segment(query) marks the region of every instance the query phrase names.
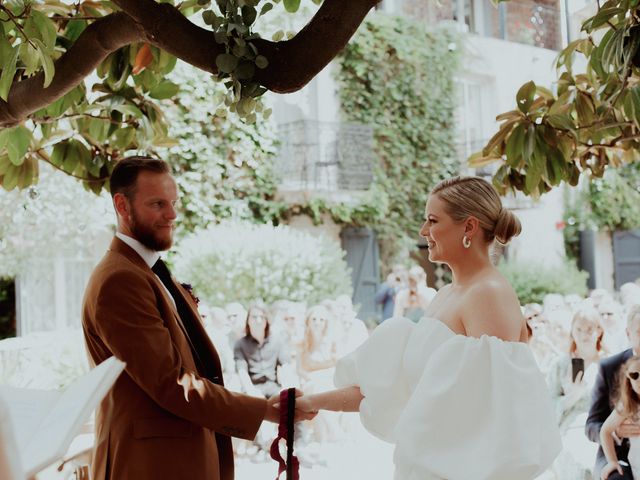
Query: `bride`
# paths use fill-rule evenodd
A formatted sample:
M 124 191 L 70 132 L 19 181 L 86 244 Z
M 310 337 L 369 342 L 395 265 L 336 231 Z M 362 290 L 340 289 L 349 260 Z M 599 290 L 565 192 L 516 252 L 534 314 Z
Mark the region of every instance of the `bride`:
M 433 189 L 426 204 L 425 221 L 420 233 L 428 243 L 430 261 L 448 264 L 453 273 L 453 281 L 438 292 L 421 320 L 416 324 L 404 318 L 395 318 L 382 323 L 365 343 L 352 353 L 338 361 L 334 380 L 338 389 L 297 399 L 297 408 L 308 413 L 323 410 L 360 412 L 361 421 L 372 434 L 395 444 L 395 478 L 405 480 L 522 480 L 534 478 L 550 466 L 562 447 L 545 382 L 526 343 L 527 331 L 516 293 L 490 260 L 489 251 L 494 240 L 504 244 L 521 231 L 520 223 L 513 213 L 503 207 L 497 193 L 489 183 L 479 177 L 456 177 L 442 182 Z

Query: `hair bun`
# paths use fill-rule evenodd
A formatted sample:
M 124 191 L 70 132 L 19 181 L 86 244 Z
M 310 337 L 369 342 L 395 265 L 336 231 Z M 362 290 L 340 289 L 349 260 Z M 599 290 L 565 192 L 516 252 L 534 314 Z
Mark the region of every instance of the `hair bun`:
M 521 225 L 519 220 L 513 212 L 503 207 L 500 211 L 494 230 L 494 235 L 497 241 L 502 244 L 508 244 L 512 237 L 517 236 L 521 231 Z

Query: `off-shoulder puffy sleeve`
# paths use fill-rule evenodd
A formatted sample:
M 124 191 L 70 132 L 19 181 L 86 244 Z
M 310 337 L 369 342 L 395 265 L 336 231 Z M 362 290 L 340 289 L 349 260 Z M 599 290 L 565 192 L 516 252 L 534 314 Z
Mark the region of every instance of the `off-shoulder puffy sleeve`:
M 403 371 L 403 357 L 410 334 L 414 327 L 412 322 L 404 318 L 394 318 L 384 322 L 376 328 L 366 342 L 350 354 L 337 361 L 334 382 L 337 387 L 358 385 L 364 398 L 360 406 L 360 417 L 365 428 L 378 437 L 389 442 L 395 441 L 392 435 L 398 419 L 410 396 L 410 388 Z
M 484 336 L 479 339 L 457 335 L 437 320 L 423 319 L 414 329 L 399 321 L 368 342 L 346 359 L 345 369 L 337 372 L 336 380 L 349 379 L 347 384 L 359 384 L 365 398 L 361 407 L 361 418 L 369 430 L 395 443 L 396 478 L 406 480 L 442 479 L 453 480 L 493 480 L 532 479 L 549 467 L 561 449 L 560 437 L 546 384 L 528 347 L 523 343 L 505 342 L 494 337 Z

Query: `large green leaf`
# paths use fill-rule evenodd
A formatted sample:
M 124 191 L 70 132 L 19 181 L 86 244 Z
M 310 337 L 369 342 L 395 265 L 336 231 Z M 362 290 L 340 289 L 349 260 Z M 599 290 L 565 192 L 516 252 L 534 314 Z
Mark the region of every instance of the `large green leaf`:
M 57 37 L 56 28 L 52 20 L 40 11 L 34 8 L 31 12 L 30 20 L 32 20 L 39 34 L 39 38 L 43 43 L 48 54 L 53 53 Z
M 232 55 L 228 54 L 219 54 L 216 58 L 216 65 L 221 72 L 230 74 L 234 72 L 234 71 L 238 65 L 238 58 Z
M 18 48 L 14 48 L 12 53 L 7 62 L 3 64 L 2 72 L 0 75 L 0 98 L 5 101 L 7 101 L 9 92 L 16 72 L 16 65 L 19 51 Z
M 171 81 L 164 80 L 150 90 L 149 94 L 152 98 L 159 99 L 166 99 L 171 98 L 177 94 L 179 90 L 179 86 Z
M 517 93 L 516 98 L 517 104 L 519 109 L 524 113 L 528 113 L 530 107 L 533 102 L 534 97 L 536 90 L 536 86 L 534 82 L 530 81 L 525 84 L 521 87 Z
M 54 64 L 52 59 L 46 51 L 46 47 L 42 41 L 38 39 L 33 39 L 33 41 L 36 45 L 39 58 L 44 71 L 44 88 L 48 87 L 51 83 L 53 79 L 55 73 L 55 69 Z
M 22 164 L 29 147 L 32 136 L 31 131 L 23 126 L 22 125 L 6 130 L 6 134 L 5 147 L 10 160 L 14 165 L 18 166 Z
M 525 135 L 525 126 L 522 124 L 518 124 L 512 131 L 506 143 L 505 152 L 507 156 L 507 162 L 511 167 L 516 168 L 519 166 L 521 160 L 524 147 Z
M 608 7 L 606 8 L 601 8 L 595 16 L 588 19 L 584 22 L 582 26 L 582 30 L 590 32 L 604 25 L 608 22 L 615 16 L 621 13 L 625 13 L 625 9 L 617 7 Z

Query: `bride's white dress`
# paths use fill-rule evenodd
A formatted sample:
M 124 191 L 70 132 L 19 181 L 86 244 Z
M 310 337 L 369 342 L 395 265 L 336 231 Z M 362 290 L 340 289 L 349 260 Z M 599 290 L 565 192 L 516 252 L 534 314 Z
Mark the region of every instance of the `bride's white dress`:
M 368 431 L 382 439 L 396 444 L 394 456 L 395 478 L 399 480 L 523 480 L 534 478 L 549 467 L 561 449 L 561 442 L 550 397 L 545 382 L 528 347 L 524 343 L 508 342 L 486 335 L 479 339 L 456 334 L 437 319 L 423 318 L 417 325 L 404 318 L 389 319 L 377 327 L 367 341 L 351 354 L 338 361 L 334 380 L 337 387 L 359 385 L 364 398 L 360 406 L 360 419 Z

